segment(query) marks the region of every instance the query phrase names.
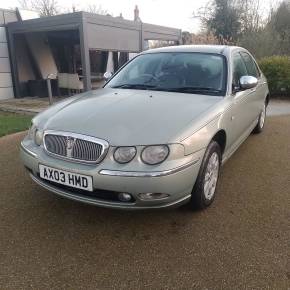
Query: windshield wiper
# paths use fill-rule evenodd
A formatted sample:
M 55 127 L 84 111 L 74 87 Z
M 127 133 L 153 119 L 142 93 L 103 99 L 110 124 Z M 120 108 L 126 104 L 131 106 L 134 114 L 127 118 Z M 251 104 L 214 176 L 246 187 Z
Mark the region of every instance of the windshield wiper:
M 145 90 L 154 88 L 157 87 L 153 85 L 141 84 L 124 84 L 120 85 L 112 86 L 112 88 L 116 88 L 131 89 L 138 89 Z
M 188 86 L 182 87 L 169 88 L 156 86 L 157 85 L 139 84 L 123 84 L 114 86 L 110 87 L 113 88 L 134 89 L 146 90 L 165 91 L 172 92 L 191 93 L 201 93 L 216 94 L 220 94 L 221 90 L 216 89 L 208 87 L 192 87 Z
M 221 90 L 216 89 L 208 87 L 194 87 L 186 86 L 186 87 L 168 88 L 168 91 L 178 92 L 187 93 L 212 93 L 216 94 L 221 93 Z

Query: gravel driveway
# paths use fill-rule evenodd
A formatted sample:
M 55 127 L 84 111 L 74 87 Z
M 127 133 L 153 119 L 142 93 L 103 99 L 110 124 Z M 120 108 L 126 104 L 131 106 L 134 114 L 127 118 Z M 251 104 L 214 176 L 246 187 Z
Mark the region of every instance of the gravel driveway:
M 130 212 L 107 210 L 81 204 L 60 198 L 40 188 L 32 182 L 22 167 L 18 157 L 19 143 L 24 133 L 0 138 L 0 149 L 0 289 L 290 289 L 289 255 L 290 251 L 290 116 L 269 118 L 264 134 L 250 137 L 224 166 L 218 194 L 215 202 L 208 210 L 201 212 L 191 212 L 186 208 L 164 211 Z

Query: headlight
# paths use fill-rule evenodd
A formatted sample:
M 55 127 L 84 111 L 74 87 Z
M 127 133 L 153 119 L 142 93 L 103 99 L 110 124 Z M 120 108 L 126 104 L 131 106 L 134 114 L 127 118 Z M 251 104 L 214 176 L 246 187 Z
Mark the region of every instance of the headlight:
M 29 139 L 34 140 L 35 136 L 35 134 L 37 127 L 32 123 L 30 128 L 28 134 Z
M 43 137 L 43 131 L 38 129 L 33 123 L 32 124 L 29 130 L 28 134 L 28 138 L 34 141 L 34 143 L 38 145 L 39 147 L 42 143 Z
M 136 153 L 136 148 L 134 147 L 119 147 L 115 150 L 114 155 L 114 159 L 119 163 L 124 164 L 129 162 L 135 157 Z
M 143 149 L 141 156 L 142 161 L 147 164 L 151 165 L 155 165 L 161 163 L 168 157 L 169 153 L 169 149 L 167 145 L 155 145 L 153 146 L 148 146 Z
M 36 129 L 35 134 L 34 140 L 37 145 L 40 146 L 42 144 L 43 140 L 43 131 L 41 130 Z

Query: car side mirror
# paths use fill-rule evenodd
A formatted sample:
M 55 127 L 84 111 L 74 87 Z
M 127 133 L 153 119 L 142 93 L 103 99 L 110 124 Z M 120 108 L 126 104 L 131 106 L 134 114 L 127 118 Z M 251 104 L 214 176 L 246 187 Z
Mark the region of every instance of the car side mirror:
M 105 72 L 103 76 L 106 81 L 110 79 L 113 75 L 113 73 L 111 72 Z
M 257 86 L 258 84 L 258 79 L 256 77 L 250 76 L 242 76 L 240 79 L 240 88 L 243 90 L 251 89 Z

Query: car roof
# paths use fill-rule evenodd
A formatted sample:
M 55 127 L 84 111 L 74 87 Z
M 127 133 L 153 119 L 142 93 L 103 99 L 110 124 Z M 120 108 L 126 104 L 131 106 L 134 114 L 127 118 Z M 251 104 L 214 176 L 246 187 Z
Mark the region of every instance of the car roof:
M 181 45 L 177 46 L 172 46 L 153 49 L 142 52 L 142 54 L 152 53 L 169 52 L 191 52 L 206 53 L 210 53 L 228 55 L 232 50 L 239 49 L 243 50 L 243 48 L 238 47 L 234 46 L 220 45 Z

